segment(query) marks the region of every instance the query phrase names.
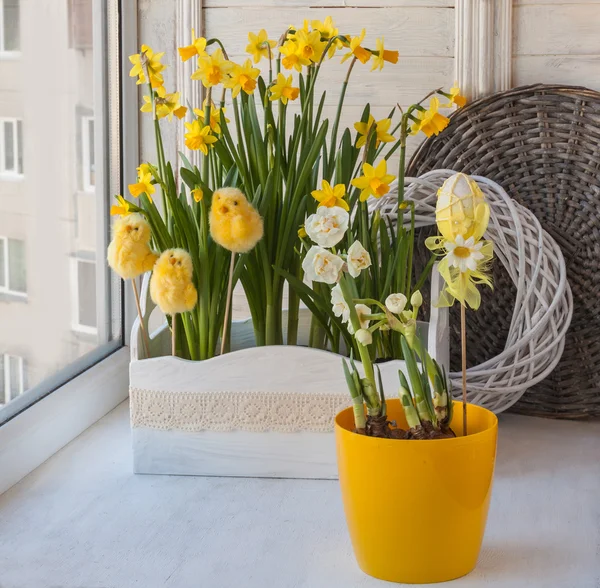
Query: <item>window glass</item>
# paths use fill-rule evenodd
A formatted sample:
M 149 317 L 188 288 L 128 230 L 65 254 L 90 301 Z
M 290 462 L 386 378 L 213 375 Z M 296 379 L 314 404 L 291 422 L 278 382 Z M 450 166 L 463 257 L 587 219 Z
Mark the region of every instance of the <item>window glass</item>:
M 0 0 L 0 49 L 19 52 L 10 59 L 0 59 L 0 355 L 4 356 L 0 378 L 5 402 L 0 409 L 0 424 L 122 346 L 119 280 L 112 276 L 105 262 L 109 231 L 109 208 L 114 194 L 120 193 L 119 92 L 119 0 Z M 77 41 L 73 43 L 73 31 L 79 31 Z M 85 153 L 86 171 L 81 173 Z M 25 157 L 28 169 L 23 173 Z
M 22 386 L 23 380 L 23 368 L 22 358 L 14 356 L 9 356 L 8 359 L 9 374 L 7 379 L 9 386 L 11 400 L 15 398 L 23 392 Z
M 20 12 L 19 8 L 20 0 L 2 0 L 3 6 L 3 27 L 4 51 L 18 51 L 20 48 Z
M 6 258 L 7 243 L 5 239 L 0 238 L 0 290 L 5 289 L 8 287 L 6 274 L 7 272 Z
M 23 126 L 21 120 L 17 120 L 17 146 L 18 168 L 17 170 L 19 174 L 23 174 Z
M 6 171 L 14 171 L 14 131 L 13 133 L 14 126 L 12 121 L 4 121 L 4 167 Z
M 8 264 L 9 290 L 16 292 L 27 293 L 26 274 L 25 244 L 22 240 L 8 239 Z
M 84 327 L 92 328 L 96 328 L 96 268 L 94 263 L 83 261 L 77 261 L 78 275 L 78 324 Z

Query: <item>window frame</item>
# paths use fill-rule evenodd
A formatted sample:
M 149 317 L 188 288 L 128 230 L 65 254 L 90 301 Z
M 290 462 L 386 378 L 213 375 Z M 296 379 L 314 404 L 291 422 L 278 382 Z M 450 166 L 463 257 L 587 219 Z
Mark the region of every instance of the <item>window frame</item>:
M 21 34 L 19 29 L 19 49 L 15 50 L 8 50 L 4 49 L 5 45 L 4 30 L 4 17 L 5 13 L 4 8 L 5 0 L 0 0 L 0 59 L 16 59 L 21 57 Z M 19 1 L 19 27 L 20 29 L 21 17 L 21 4 L 20 0 Z
M 90 140 L 90 123 L 94 125 L 94 136 L 95 134 L 95 119 L 94 115 L 83 115 L 81 118 L 81 166 L 82 164 L 81 176 L 82 188 L 85 193 L 94 193 L 96 189 L 95 176 L 93 185 L 90 181 L 91 163 Z
M 0 176 L 3 178 L 24 179 L 24 162 L 21 171 L 19 171 L 19 154 L 21 154 L 21 159 L 23 159 L 22 155 L 24 146 L 19 144 L 19 123 L 21 123 L 21 130 L 23 127 L 23 119 L 16 117 L 0 117 Z M 13 129 L 13 145 L 14 169 L 6 169 L 5 134 L 5 123 L 12 123 Z
M 94 45 L 93 64 L 95 75 L 94 93 L 95 115 L 94 141 L 96 158 L 95 180 L 97 237 L 95 250 L 98 259 L 103 259 L 110 237 L 110 203 L 114 194 L 121 193 L 125 180 L 123 170 L 139 159 L 137 108 L 137 100 L 125 95 L 124 88 L 129 84 L 122 84 L 123 72 L 129 62 L 127 56 L 137 50 L 137 0 L 93 0 L 93 25 Z M 81 432 L 80 425 L 85 420 L 89 424 L 89 415 L 78 416 L 71 406 L 64 405 L 62 400 L 72 388 L 71 384 L 81 379 L 94 395 L 106 394 L 106 387 L 92 384 L 86 374 L 95 370 L 98 365 L 122 365 L 122 359 L 110 360 L 118 354 L 121 359 L 128 330 L 136 315 L 130 312 L 131 303 L 125 299 L 123 282 L 110 272 L 106 263 L 96 262 L 96 284 L 97 300 L 102 301 L 97 308 L 97 341 L 106 341 L 30 388 L 0 411 L 0 437 L 6 426 L 19 429 L 18 422 L 26 426 L 28 413 L 37 413 L 36 406 L 41 402 L 54 406 L 61 406 L 72 416 L 67 425 L 69 430 Z M 127 397 L 127 387 L 116 390 L 110 397 L 122 401 Z M 121 382 L 127 373 L 107 374 L 106 378 Z M 105 401 L 98 396 L 98 406 L 105 406 Z M 101 414 L 97 413 L 97 419 L 105 415 L 107 410 Z M 0 472 L 2 468 L 2 455 L 0 451 Z
M 3 371 L 2 376 L 4 385 L 3 389 L 5 405 L 12 401 L 19 396 L 23 394 L 25 390 L 24 385 L 25 378 L 24 377 L 24 358 L 21 356 L 9 353 L 2 353 L 2 363 Z M 16 359 L 19 367 L 19 390 L 16 395 L 13 396 L 11 386 L 11 359 Z M 7 393 L 10 398 L 7 400 Z
M 13 296 L 25 299 L 28 297 L 28 291 L 23 292 L 10 289 L 10 266 L 9 245 L 9 241 L 25 241 L 18 239 L 13 239 L 4 235 L 0 237 L 0 246 L 3 250 L 4 268 L 4 286 L 0 284 L 0 295 L 4 295 Z

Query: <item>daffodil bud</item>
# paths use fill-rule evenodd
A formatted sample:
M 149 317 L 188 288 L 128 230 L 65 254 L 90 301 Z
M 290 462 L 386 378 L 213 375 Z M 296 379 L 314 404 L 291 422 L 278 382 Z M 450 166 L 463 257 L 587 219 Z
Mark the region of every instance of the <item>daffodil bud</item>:
M 418 309 L 423 303 L 423 299 L 422 295 L 419 290 L 416 290 L 412 295 L 410 301 L 411 305 L 414 309 Z
M 371 344 L 373 340 L 372 335 L 370 331 L 366 329 L 359 329 L 356 333 L 355 337 L 357 341 L 361 344 L 365 346 Z

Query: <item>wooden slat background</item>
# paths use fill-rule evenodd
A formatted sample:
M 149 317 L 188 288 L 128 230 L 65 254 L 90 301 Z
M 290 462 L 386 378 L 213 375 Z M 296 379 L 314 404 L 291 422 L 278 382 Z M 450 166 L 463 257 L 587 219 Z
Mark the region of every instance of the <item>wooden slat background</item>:
M 387 64 L 382 72 L 371 72 L 368 66 L 356 65 L 347 96 L 341 127 L 353 127 L 368 100 L 377 119 L 385 117 L 396 103 L 405 106 L 419 99 L 431 89 L 442 86 L 449 87 L 454 80 L 455 36 L 455 0 L 284 0 L 203 0 L 204 34 L 208 37 L 219 37 L 225 44 L 233 61 L 243 61 L 248 32 L 266 28 L 275 40 L 291 24 L 302 24 L 303 19 L 321 19 L 331 14 L 342 32 L 358 34 L 363 26 L 367 29 L 367 46 L 374 46 L 375 38 L 384 35 L 387 49 L 396 49 L 401 53 L 398 65 Z M 512 25 L 513 47 L 512 86 L 539 82 L 581 85 L 600 90 L 600 0 L 514 0 Z M 157 50 L 166 50 L 169 57 L 166 62 L 172 64 L 176 58 L 174 44 L 177 3 L 172 0 L 140 0 L 140 42 L 147 42 Z M 325 116 L 333 117 L 341 83 L 345 76 L 348 64 L 340 64 L 338 56 L 324 65 L 319 91 L 327 90 Z M 142 120 L 142 159 L 153 156 L 152 128 Z M 174 159 L 177 148 L 174 126 L 166 130 L 169 157 Z M 236 318 L 246 315 L 242 299 L 236 295 Z M 413 138 L 407 150 L 412 153 L 420 140 Z M 166 75 L 169 86 L 175 82 L 172 69 Z M 268 64 L 263 61 L 261 65 L 265 72 Z M 298 110 L 295 104 L 289 111 Z
M 600 0 L 517 0 L 514 7 L 513 20 L 513 85 L 519 85 L 537 82 L 580 85 L 600 90 Z

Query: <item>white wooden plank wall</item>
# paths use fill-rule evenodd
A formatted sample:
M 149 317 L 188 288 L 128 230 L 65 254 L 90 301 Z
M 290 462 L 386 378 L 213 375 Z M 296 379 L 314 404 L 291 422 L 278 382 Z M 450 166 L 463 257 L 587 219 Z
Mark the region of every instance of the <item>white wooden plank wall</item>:
M 536 82 L 581 85 L 600 91 L 600 0 L 516 0 L 513 13 L 513 85 L 517 86 Z
M 341 32 L 358 34 L 363 27 L 367 29 L 366 46 L 374 47 L 376 38 L 384 35 L 386 48 L 399 50 L 401 56 L 397 65 L 386 64 L 382 72 L 370 72 L 370 65 L 355 64 L 347 94 L 340 128 L 349 127 L 354 134 L 353 123 L 359 120 L 365 104 L 370 103 L 375 117 L 379 119 L 387 116 L 396 103 L 400 103 L 403 107 L 419 100 L 432 89 L 442 86 L 451 87 L 454 77 L 454 2 L 449 0 L 352 0 L 348 2 L 327 0 L 312 2 L 297 0 L 283 3 L 272 0 L 209 0 L 203 3 L 204 33 L 206 37 L 218 37 L 223 41 L 231 59 L 239 63 L 246 59 L 247 34 L 265 28 L 272 39 L 278 39 L 291 23 L 301 25 L 304 19 L 322 19 L 331 15 Z M 341 84 L 346 75 L 349 63 L 340 64 L 340 56 L 324 63 L 318 87 L 318 96 L 323 91 L 327 92 L 324 113 L 332 120 L 338 101 Z M 264 75 L 268 76 L 268 63 L 264 59 L 260 65 Z M 419 144 L 413 138 L 410 152 Z M 298 111 L 298 105 L 294 104 L 290 111 Z

